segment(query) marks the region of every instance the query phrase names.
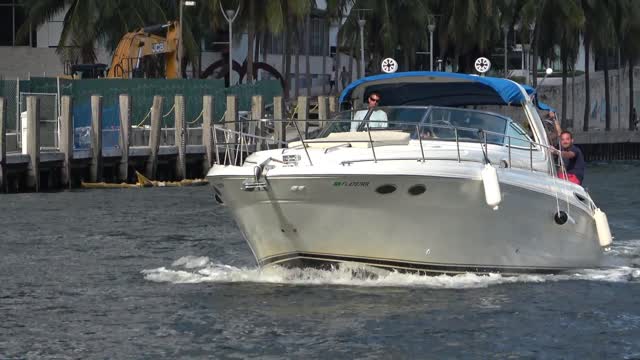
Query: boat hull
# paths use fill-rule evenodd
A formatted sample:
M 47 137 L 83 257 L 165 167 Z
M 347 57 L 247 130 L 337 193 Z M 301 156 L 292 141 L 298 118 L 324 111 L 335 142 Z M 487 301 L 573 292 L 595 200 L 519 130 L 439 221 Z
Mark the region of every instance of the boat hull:
M 420 271 L 442 273 L 477 272 L 523 273 L 540 272 L 545 273 L 600 266 L 602 252 L 589 208 L 570 201 L 568 223 L 560 225 L 553 220 L 558 208 L 556 196 L 501 182 L 502 202 L 496 210 L 486 204 L 482 180 L 474 178 L 417 175 L 365 175 L 358 174 L 269 176 L 263 189 L 242 190 L 248 177 L 214 173 L 209 178 L 221 200 L 227 204 L 260 265 L 277 264 L 288 266 L 314 266 L 345 262 L 353 262 L 405 271 Z M 392 185 L 396 190 L 385 194 L 379 193 L 390 190 Z M 567 203 L 561 207 L 567 211 Z

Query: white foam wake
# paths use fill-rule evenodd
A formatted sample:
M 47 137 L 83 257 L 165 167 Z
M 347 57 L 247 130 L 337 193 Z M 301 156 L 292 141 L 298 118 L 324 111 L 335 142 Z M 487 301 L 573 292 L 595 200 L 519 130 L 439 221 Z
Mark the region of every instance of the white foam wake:
M 469 273 L 452 276 L 445 275 L 429 276 L 402 273 L 364 266 L 359 264 L 343 264 L 331 270 L 307 269 L 289 269 L 277 266 L 269 266 L 264 268 L 250 267 L 236 267 L 213 262 L 207 257 L 187 256 L 174 261 L 170 267 L 143 270 L 142 273 L 147 280 L 156 282 L 185 283 L 220 282 L 224 283 L 235 282 L 245 282 L 308 285 L 340 285 L 378 287 L 392 287 L 405 286 L 460 289 L 465 288 L 478 288 L 507 283 L 531 282 L 535 283 L 551 281 L 584 280 L 619 282 L 640 281 L 640 269 L 626 266 L 622 266 L 604 269 L 584 270 L 558 275 L 533 275 L 503 276 L 499 274 L 478 275 Z

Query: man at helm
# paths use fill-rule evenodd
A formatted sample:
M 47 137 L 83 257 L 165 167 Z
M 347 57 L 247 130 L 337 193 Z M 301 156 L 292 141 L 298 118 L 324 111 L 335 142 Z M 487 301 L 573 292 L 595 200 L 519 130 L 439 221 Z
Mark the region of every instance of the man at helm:
M 365 118 L 368 111 L 378 106 L 380 101 L 381 97 L 379 93 L 374 91 L 369 95 L 368 100 L 368 105 L 367 109 L 357 111 L 354 116 L 350 129 L 351 132 L 356 132 L 359 126 Z M 369 118 L 368 123 L 369 128 L 388 128 L 388 121 L 387 114 L 382 110 L 373 110 Z

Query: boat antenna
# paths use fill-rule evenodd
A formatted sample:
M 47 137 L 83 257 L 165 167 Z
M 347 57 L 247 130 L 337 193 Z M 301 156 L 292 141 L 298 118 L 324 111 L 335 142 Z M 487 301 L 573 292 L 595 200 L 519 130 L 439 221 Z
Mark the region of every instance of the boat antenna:
M 547 77 L 553 73 L 553 69 L 551 68 L 546 68 L 544 77 L 543 78 L 540 82 L 541 83 L 538 83 L 534 89 L 534 92 L 537 93 L 537 89 L 543 84 Z

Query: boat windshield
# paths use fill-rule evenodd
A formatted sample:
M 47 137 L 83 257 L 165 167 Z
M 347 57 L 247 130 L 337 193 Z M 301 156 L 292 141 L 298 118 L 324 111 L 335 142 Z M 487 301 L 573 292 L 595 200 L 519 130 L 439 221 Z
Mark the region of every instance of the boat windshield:
M 429 112 L 430 107 L 377 107 L 372 112 L 368 119 L 370 124 L 371 130 L 390 130 L 401 131 L 416 134 L 416 125 L 420 124 Z M 361 110 L 353 110 L 340 112 L 332 119 L 333 121 L 320 135 L 320 137 L 325 137 L 331 133 L 366 131 L 365 118 L 368 112 L 366 108 Z
M 485 111 L 462 108 L 440 107 L 428 106 L 430 107 L 376 107 L 365 121 L 368 110 L 347 111 L 339 113 L 335 116 L 331 124 L 319 136 L 325 137 L 332 133 L 341 132 L 374 131 L 386 130 L 408 132 L 412 139 L 455 140 L 470 142 L 484 141 L 485 134 L 487 143 L 503 145 L 508 143 L 507 136 L 511 137 L 512 146 L 528 146 L 530 138 L 522 128 L 505 116 Z

